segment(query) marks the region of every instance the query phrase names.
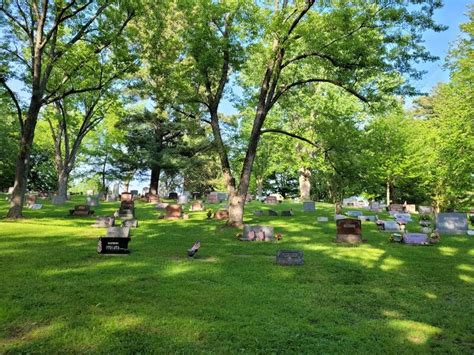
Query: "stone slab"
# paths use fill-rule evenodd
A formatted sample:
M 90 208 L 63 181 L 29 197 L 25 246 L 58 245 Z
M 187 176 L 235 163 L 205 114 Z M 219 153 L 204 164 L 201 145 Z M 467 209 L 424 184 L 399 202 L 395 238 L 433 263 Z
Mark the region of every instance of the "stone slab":
M 291 266 L 295 265 L 299 266 L 304 264 L 304 256 L 303 251 L 299 250 L 279 250 L 278 252 L 277 250 L 276 260 L 277 264 L 285 266 Z

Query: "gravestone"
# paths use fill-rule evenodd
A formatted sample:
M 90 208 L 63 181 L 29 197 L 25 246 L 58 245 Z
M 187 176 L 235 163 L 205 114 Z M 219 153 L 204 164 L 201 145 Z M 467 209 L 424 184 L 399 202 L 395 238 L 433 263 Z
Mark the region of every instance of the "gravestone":
M 43 205 L 41 204 L 33 204 L 32 206 L 31 204 L 29 208 L 34 210 L 41 209 Z
M 69 210 L 70 215 L 75 216 L 86 216 L 91 215 L 95 212 L 90 209 L 90 206 L 86 205 L 76 205 L 74 208 L 74 209 Z
M 329 218 L 327 217 L 317 217 L 317 221 L 320 222 L 328 222 L 329 220 Z
M 245 200 L 246 203 L 250 202 L 254 199 L 253 198 L 251 194 L 247 194 Z
M 248 225 L 244 225 L 243 235 L 240 240 L 245 241 L 274 241 L 274 227 L 270 226 Z
M 190 208 L 190 211 L 204 211 L 204 206 L 202 202 L 198 200 L 194 201 L 193 201 Z
M 432 213 L 432 207 L 430 206 L 418 206 L 418 211 L 420 215 L 431 215 Z
M 302 265 L 304 264 L 304 260 L 303 251 L 297 250 L 278 250 L 277 253 L 276 258 L 276 262 L 280 265 L 288 266 L 295 265 Z
M 407 204 L 404 209 L 406 213 L 416 213 L 416 205 L 414 204 Z
M 293 216 L 294 214 L 292 210 L 285 210 L 281 212 L 281 216 Z
M 95 196 L 87 196 L 86 198 L 86 202 L 88 206 L 95 207 L 100 205 L 98 198 Z
M 383 221 L 383 231 L 390 232 L 399 232 L 401 229 L 400 224 L 395 221 Z
M 256 216 L 264 216 L 264 211 L 262 210 L 257 210 L 252 213 Z
M 159 195 L 149 193 L 147 196 L 147 201 L 150 203 L 156 203 L 160 202 L 160 200 Z
M 146 195 L 146 194 L 150 193 L 150 188 L 148 187 L 143 187 L 142 190 L 142 195 Z
M 187 204 L 188 202 L 188 197 L 186 195 L 182 195 L 178 197 L 178 204 Z
M 278 216 L 278 212 L 274 210 L 271 209 L 269 210 L 268 211 L 269 216 Z
M 35 195 L 28 195 L 27 198 L 27 205 L 30 209 L 31 207 L 32 206 L 36 204 L 36 202 L 37 196 Z
M 388 207 L 389 211 L 399 212 L 401 213 L 403 212 L 404 206 L 401 204 L 390 204 Z
M 169 204 L 167 203 L 160 202 L 156 204 L 156 209 L 163 210 L 167 208 Z
M 106 198 L 106 202 L 115 202 L 117 198 L 115 195 L 111 194 L 107 194 Z
M 90 226 L 100 228 L 106 228 L 113 227 L 115 223 L 115 218 L 112 216 L 100 216 L 96 218 L 96 222 Z
M 198 192 L 193 192 L 192 194 L 192 198 L 195 200 L 200 199 L 202 197 L 202 193 Z
M 403 236 L 402 240 L 405 244 L 420 245 L 429 245 L 430 241 L 428 235 L 423 233 L 405 233 Z
M 130 209 L 124 209 L 120 208 L 118 211 L 118 217 L 123 220 L 128 220 L 133 219 L 135 218 L 134 214 L 134 210 Z
M 228 199 L 228 194 L 223 192 L 217 192 L 218 201 L 220 202 L 227 201 Z
M 174 192 L 170 192 L 168 196 L 168 199 L 172 199 L 177 200 L 178 198 L 178 193 Z
M 354 217 L 358 218 L 359 216 L 363 216 L 363 212 L 359 211 L 349 210 L 351 211 L 347 211 L 346 214 L 347 216 Z
M 120 200 L 123 201 L 133 201 L 133 195 L 129 192 L 123 192 L 120 196 Z
M 462 234 L 466 234 L 468 229 L 467 214 L 465 213 L 440 213 L 436 215 L 436 228 L 440 234 L 455 234 L 459 235 Z
M 134 205 L 134 201 L 121 201 L 120 208 L 120 209 L 125 210 L 130 210 L 134 211 L 135 207 Z
M 267 196 L 264 201 L 265 204 L 278 204 L 278 201 L 276 196 Z
M 316 210 L 315 206 L 315 202 L 313 201 L 306 201 L 304 202 L 303 203 L 303 211 L 306 212 L 314 212 Z
M 130 192 L 133 197 L 136 197 L 138 194 L 138 190 L 131 190 Z
M 409 213 L 395 213 L 393 216 L 397 221 L 410 222 L 412 221 L 411 216 Z
M 100 237 L 97 248 L 97 252 L 101 254 L 129 254 L 128 244 L 131 239 L 130 236 L 130 228 L 124 227 L 126 228 L 116 227 L 110 227 L 107 231 L 107 235 L 104 237 Z
M 218 196 L 216 194 L 212 194 L 212 193 L 207 196 L 207 203 L 212 204 L 214 204 L 219 203 Z
M 180 219 L 182 215 L 182 206 L 177 204 L 170 204 L 165 208 L 166 212 L 166 216 L 163 218 L 168 219 Z
M 219 220 L 225 220 L 229 219 L 229 214 L 228 210 L 222 209 L 218 209 L 214 214 L 214 219 Z
M 53 196 L 52 199 L 52 204 L 55 205 L 64 205 L 66 202 L 66 200 L 64 196 Z
M 134 228 L 138 228 L 138 220 L 136 219 L 127 219 L 129 220 L 124 220 L 122 223 L 122 227 Z
M 362 226 L 361 221 L 353 219 L 340 219 L 342 220 L 337 220 L 336 224 L 337 230 L 337 234 L 335 240 L 337 242 L 354 244 L 355 243 L 359 243 L 362 241 L 361 236 L 362 230 Z
M 340 214 L 336 214 L 334 218 L 336 221 L 339 220 L 346 219 L 346 216 Z

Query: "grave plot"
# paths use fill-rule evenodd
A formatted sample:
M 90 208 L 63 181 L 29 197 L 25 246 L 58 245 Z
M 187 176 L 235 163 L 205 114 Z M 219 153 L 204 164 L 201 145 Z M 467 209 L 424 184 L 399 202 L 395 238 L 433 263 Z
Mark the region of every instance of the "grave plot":
M 278 204 L 278 201 L 276 196 L 267 196 L 264 201 L 265 204 Z
M 239 239 L 245 241 L 272 241 L 275 239 L 274 234 L 274 227 L 270 226 L 248 225 L 244 225 L 244 228 L 242 238 Z
M 214 219 L 219 220 L 228 220 L 229 218 L 229 214 L 228 210 L 222 209 L 218 209 L 214 214 Z
M 306 212 L 312 212 L 316 211 L 315 202 L 313 201 L 307 201 L 303 202 L 303 211 Z
M 303 251 L 299 250 L 278 250 L 277 253 L 276 258 L 276 262 L 277 264 L 285 266 L 302 265 L 304 264 L 304 256 Z
M 74 209 L 69 210 L 69 214 L 72 216 L 89 216 L 94 214 L 94 211 L 90 209 L 90 206 L 86 205 L 76 205 L 74 208 Z
M 183 210 L 182 211 L 182 206 L 177 204 L 171 204 L 165 207 L 166 215 L 162 218 L 167 219 L 178 219 L 182 218 Z
M 204 205 L 201 201 L 197 200 L 195 201 L 193 201 L 190 207 L 190 211 L 204 211 L 205 209 Z
M 336 221 L 337 233 L 336 237 L 334 240 L 335 242 L 344 243 L 354 244 L 362 242 L 362 225 L 360 220 L 350 219 L 341 219 Z
M 128 248 L 128 244 L 131 240 L 130 235 L 130 228 L 114 227 L 110 227 L 107 231 L 107 235 L 104 237 L 100 237 L 98 242 L 97 249 L 98 254 L 127 254 L 130 252 Z
M 459 235 L 466 234 L 468 230 L 467 213 L 439 213 L 436 217 L 436 228 L 440 234 L 452 234 Z

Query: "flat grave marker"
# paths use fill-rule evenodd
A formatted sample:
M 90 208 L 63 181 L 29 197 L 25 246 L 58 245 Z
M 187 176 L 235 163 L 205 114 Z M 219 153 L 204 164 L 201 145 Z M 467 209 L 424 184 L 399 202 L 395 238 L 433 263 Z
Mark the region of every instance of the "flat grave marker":
M 248 225 L 244 225 L 243 235 L 240 240 L 245 241 L 274 241 L 274 227 L 270 226 Z
M 285 266 L 302 265 L 304 264 L 304 256 L 303 251 L 299 250 L 279 250 L 278 252 L 277 250 L 276 260 L 277 264 Z

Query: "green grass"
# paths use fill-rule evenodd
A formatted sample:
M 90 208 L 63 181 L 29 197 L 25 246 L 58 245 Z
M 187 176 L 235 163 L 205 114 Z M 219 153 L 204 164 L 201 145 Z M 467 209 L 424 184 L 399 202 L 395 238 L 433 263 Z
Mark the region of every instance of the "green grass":
M 130 256 L 106 256 L 96 254 L 97 236 L 105 234 L 105 230 L 90 228 L 94 218 L 66 217 L 68 209 L 85 199 L 79 197 L 61 208 L 47 203 L 41 211 L 25 210 L 26 219 L 15 222 L 3 220 L 0 225 L 0 353 L 35 352 L 171 353 L 237 353 L 473 353 L 474 237 L 445 235 L 437 246 L 419 247 L 388 243 L 389 234 L 377 232 L 373 223 L 363 222 L 363 233 L 368 242 L 356 247 L 334 244 L 335 222 L 316 222 L 316 216 L 333 216 L 333 206 L 318 202 L 316 213 L 303 213 L 300 205 L 287 203 L 274 207 L 252 202 L 246 210 L 246 222 L 272 225 L 285 236 L 279 243 L 240 242 L 234 237 L 238 230 L 222 228 L 222 222 L 205 220 L 206 212 L 190 212 L 190 220 L 157 220 L 159 213 L 150 205 L 138 203 L 137 210 L 140 227 L 133 230 Z M 275 264 L 275 255 L 278 249 L 299 249 L 304 251 L 305 265 L 300 267 L 282 267 Z M 293 208 L 295 217 L 254 217 L 251 212 L 257 208 L 282 210 Z M 198 238 L 202 245 L 196 259 L 187 259 L 186 251 Z M 104 203 L 95 213 L 99 215 L 112 214 L 119 203 Z M 7 203 L 2 196 L 0 215 L 6 215 Z M 415 222 L 409 225 L 409 230 L 419 230 Z

